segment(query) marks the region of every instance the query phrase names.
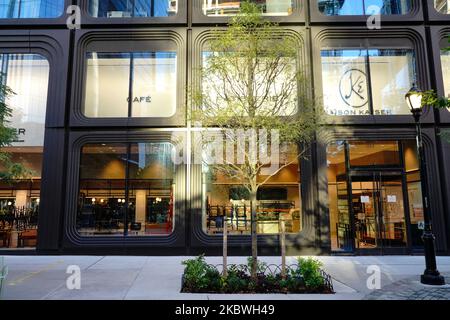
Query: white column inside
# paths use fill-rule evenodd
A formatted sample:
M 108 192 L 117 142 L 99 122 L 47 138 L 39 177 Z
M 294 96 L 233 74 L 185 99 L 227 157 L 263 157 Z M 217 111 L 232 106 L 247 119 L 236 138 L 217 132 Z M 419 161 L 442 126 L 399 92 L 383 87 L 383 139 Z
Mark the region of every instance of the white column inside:
M 28 194 L 28 190 L 17 190 L 16 193 L 16 201 L 15 206 L 18 208 L 25 207 L 28 205 L 29 199 Z
M 137 190 L 136 193 L 136 222 L 143 224 L 141 230 L 145 230 L 146 217 L 147 197 L 147 191 L 145 190 Z

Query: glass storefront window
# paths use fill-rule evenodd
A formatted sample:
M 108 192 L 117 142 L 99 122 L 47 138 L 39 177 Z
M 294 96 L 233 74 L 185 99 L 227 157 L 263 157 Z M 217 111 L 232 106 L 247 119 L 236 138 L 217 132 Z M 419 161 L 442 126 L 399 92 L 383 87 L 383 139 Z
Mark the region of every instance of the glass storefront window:
M 441 53 L 441 57 L 442 73 L 444 85 L 445 94 L 447 98 L 450 98 L 450 51 L 446 51 L 442 50 Z
M 83 147 L 80 165 L 80 191 L 79 195 L 77 227 L 79 232 L 82 236 L 147 236 L 168 235 L 172 233 L 174 228 L 174 187 L 175 167 L 172 161 L 172 155 L 173 147 L 171 143 L 160 142 L 156 143 L 108 144 L 88 144 Z
M 91 16 L 97 18 L 124 18 L 147 17 L 165 17 L 177 15 L 178 11 L 178 0 L 89 0 L 88 7 L 88 11 Z
M 257 109 L 256 113 L 271 114 L 277 115 L 284 116 L 292 116 L 297 114 L 299 101 L 297 83 L 291 80 L 297 78 L 298 68 L 296 59 L 287 57 L 281 58 L 273 74 L 268 71 L 273 69 L 276 63 L 273 58 L 266 58 L 262 55 L 255 64 L 258 66 L 253 73 L 254 89 L 256 93 L 250 93 L 247 83 L 247 63 L 244 58 L 235 57 L 238 63 L 234 63 L 232 58 L 220 56 L 215 61 L 216 56 L 224 53 L 215 53 L 208 51 L 203 51 L 202 58 L 203 67 L 205 71 L 202 79 L 203 103 L 203 108 L 231 108 L 235 111 L 244 114 L 248 114 L 248 107 L 242 96 L 251 95 L 255 97 L 256 101 Z M 208 63 L 223 65 L 229 61 L 231 62 L 225 67 L 208 69 Z M 288 98 L 284 95 L 289 91 Z M 274 79 L 267 80 L 268 77 L 272 77 Z
M 378 167 L 396 166 L 400 166 L 399 150 L 399 146 L 397 142 L 393 141 L 378 141 L 374 142 L 358 141 L 350 141 L 349 146 L 350 166 L 353 167 L 380 166 Z
M 332 250 L 336 251 L 340 250 L 347 251 L 351 250 L 352 246 L 349 205 L 348 198 L 348 191 L 345 148 L 345 142 L 342 141 L 338 141 L 327 146 L 327 166 L 328 188 L 329 201 L 328 205 L 330 217 L 330 237 Z
M 41 181 L 43 158 L 45 123 L 49 75 L 49 63 L 44 57 L 34 54 L 0 54 L 0 70 L 3 75 L 2 79 L 5 85 L 13 90 L 15 94 L 10 96 L 5 102 L 13 110 L 9 125 L 17 130 L 18 138 L 12 145 L 1 149 L 10 155 L 12 162 L 21 164 L 29 171 L 27 177 L 9 182 L 0 181 L 0 230 L 7 240 L 4 244 L 12 248 L 20 247 L 35 246 L 37 235 L 37 219 L 39 212 Z M 4 169 L 0 162 L 0 170 Z M 18 219 L 21 215 L 25 219 Z
M 396 15 L 407 14 L 411 9 L 411 0 L 317 0 L 319 11 L 323 14 L 328 16 L 347 15 L 371 15 L 375 12 L 379 12 L 383 15 Z
M 443 14 L 450 14 L 450 1 L 448 0 L 434 0 L 434 6 L 438 12 L 442 13 Z
M 221 234 L 226 216 L 228 223 L 228 230 L 231 235 L 249 235 L 251 231 L 251 213 L 250 192 L 235 178 L 223 173 L 225 172 L 214 165 L 203 164 L 202 176 L 203 196 L 203 227 L 205 232 L 210 235 Z M 294 149 L 287 148 L 281 153 L 290 160 L 285 161 L 290 164 L 273 176 L 257 191 L 257 234 L 278 234 L 280 230 L 280 219 L 285 219 L 286 232 L 297 234 L 303 229 L 303 220 L 301 212 L 299 162 L 294 160 L 296 156 Z M 269 178 L 261 170 L 257 179 L 259 183 Z
M 416 79 L 415 66 L 415 59 L 413 50 L 407 49 L 391 49 L 349 50 L 322 50 L 322 71 L 324 108 L 329 115 L 343 116 L 350 115 L 394 115 L 411 114 L 405 101 L 404 97 Z
M 63 14 L 64 8 L 64 0 L 0 0 L 0 18 L 6 19 L 19 18 L 55 18 L 59 17 Z
M 333 251 L 352 251 L 356 249 L 370 250 L 396 248 L 406 248 L 409 242 L 413 246 L 421 246 L 419 225 L 423 222 L 423 212 L 419 165 L 415 140 L 393 141 L 355 141 L 339 141 L 329 144 L 327 150 L 328 186 L 331 246 Z M 406 240 L 411 234 L 411 242 Z
M 204 15 L 209 16 L 229 16 L 236 15 L 240 10 L 241 4 L 245 1 L 235 0 L 203 0 L 203 11 Z M 292 0 L 249 0 L 256 4 L 262 9 L 263 15 L 270 16 L 288 16 L 292 14 L 294 6 Z
M 422 236 L 422 229 L 421 231 L 418 225 L 424 221 L 423 210 L 422 193 L 420 173 L 420 166 L 418 158 L 416 141 L 403 141 L 404 159 L 407 184 L 407 188 L 411 229 L 411 240 L 412 246 L 418 247 L 423 245 Z
M 140 117 L 156 117 L 167 118 L 176 114 L 177 94 L 177 52 L 154 52 L 113 53 L 91 52 L 87 53 L 87 75 L 85 88 L 84 113 L 87 117 L 95 118 Z

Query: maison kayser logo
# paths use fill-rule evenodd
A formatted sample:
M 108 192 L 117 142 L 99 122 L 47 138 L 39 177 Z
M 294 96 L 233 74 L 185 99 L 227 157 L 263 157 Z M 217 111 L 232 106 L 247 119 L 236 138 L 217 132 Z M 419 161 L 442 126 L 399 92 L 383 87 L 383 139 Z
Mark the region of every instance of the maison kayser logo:
M 368 94 L 367 90 L 368 86 L 366 73 L 358 69 L 350 69 L 345 72 L 341 78 L 339 86 L 340 94 L 343 101 L 349 106 L 353 108 L 360 108 L 364 106 L 368 103 Z

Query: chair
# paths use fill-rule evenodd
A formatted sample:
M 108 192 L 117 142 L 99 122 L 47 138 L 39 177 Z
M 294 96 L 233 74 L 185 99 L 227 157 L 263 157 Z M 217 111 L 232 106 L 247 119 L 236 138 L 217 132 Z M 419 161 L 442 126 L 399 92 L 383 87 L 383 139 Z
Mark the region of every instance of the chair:
M 24 247 L 25 245 L 25 241 L 36 241 L 37 239 L 37 229 L 28 229 L 30 230 L 25 230 L 19 233 L 18 238 L 18 247 Z
M 247 218 L 247 206 L 245 205 L 241 206 L 237 206 L 235 207 L 236 213 L 236 226 L 237 230 L 242 232 L 244 231 L 248 231 L 250 229 L 248 228 L 249 224 Z M 243 230 L 241 229 L 239 229 L 243 227 Z
M 207 225 L 209 229 L 212 229 L 212 221 L 214 224 L 214 228 L 219 228 L 219 229 L 223 228 L 223 218 L 221 210 L 219 206 L 210 206 L 208 209 Z
M 0 230 L 0 238 L 2 241 L 2 243 L 3 247 L 8 248 L 10 247 L 11 231 L 11 229 L 9 228 L 3 228 L 1 229 Z

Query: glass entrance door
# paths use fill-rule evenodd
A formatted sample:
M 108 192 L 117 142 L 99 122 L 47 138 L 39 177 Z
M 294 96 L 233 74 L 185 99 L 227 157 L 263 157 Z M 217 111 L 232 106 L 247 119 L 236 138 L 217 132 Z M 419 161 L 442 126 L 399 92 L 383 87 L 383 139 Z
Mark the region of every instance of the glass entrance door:
M 404 196 L 403 187 L 403 179 L 401 173 L 370 172 L 368 173 L 354 173 L 350 176 L 351 188 L 351 207 L 356 249 L 372 249 L 403 248 L 407 246 Z

